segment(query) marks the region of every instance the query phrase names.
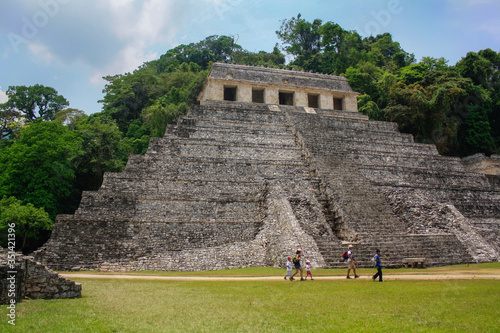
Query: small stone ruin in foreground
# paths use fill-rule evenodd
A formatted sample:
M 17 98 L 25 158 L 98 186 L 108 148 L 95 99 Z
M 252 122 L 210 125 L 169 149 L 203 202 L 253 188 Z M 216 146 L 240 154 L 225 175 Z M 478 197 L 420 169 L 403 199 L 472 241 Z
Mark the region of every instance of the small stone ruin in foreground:
M 25 256 L 21 254 L 11 254 L 4 249 L 0 247 L 0 304 L 8 304 L 17 303 L 26 298 L 33 299 L 55 299 L 80 298 L 82 289 L 80 284 L 69 280 L 41 264 L 34 261 L 33 257 Z M 13 256 L 16 259 L 10 260 Z

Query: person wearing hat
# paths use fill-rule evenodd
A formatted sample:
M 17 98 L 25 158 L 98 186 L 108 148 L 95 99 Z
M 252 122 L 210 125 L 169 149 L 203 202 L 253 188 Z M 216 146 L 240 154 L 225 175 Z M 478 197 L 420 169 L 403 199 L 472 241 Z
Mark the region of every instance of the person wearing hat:
M 357 275 L 356 274 L 356 266 L 355 268 L 356 263 L 353 257 L 352 252 L 353 246 L 352 244 L 348 246 L 348 257 L 347 261 L 348 265 L 347 275 L 346 279 L 351 279 L 350 274 L 350 270 L 352 269 L 356 279 L 360 277 Z
M 300 249 L 301 248 L 297 249 L 296 253 L 293 258 L 293 262 L 296 270 L 289 279 L 292 281 L 294 280 L 294 276 L 300 271 L 301 281 L 303 281 L 304 280 L 303 275 L 303 270 L 300 263 L 301 255 L 302 250 Z
M 312 276 L 311 270 L 312 266 L 310 260 L 306 260 L 306 275 L 305 280 L 307 280 L 307 277 L 310 276 L 310 279 L 313 280 L 314 280 Z

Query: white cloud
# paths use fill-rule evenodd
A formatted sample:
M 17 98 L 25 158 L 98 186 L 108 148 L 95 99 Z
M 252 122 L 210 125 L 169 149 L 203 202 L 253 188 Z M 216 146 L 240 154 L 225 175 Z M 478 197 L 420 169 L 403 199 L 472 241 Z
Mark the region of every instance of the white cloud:
M 492 21 L 490 22 L 486 22 L 481 25 L 477 26 L 475 30 L 485 32 L 487 33 L 498 41 L 500 41 L 500 22 L 496 21 Z
M 8 98 L 5 92 L 3 91 L 2 90 L 1 85 L 0 88 L 0 103 L 5 103 L 8 99 Z
M 48 47 L 44 45 L 35 43 L 31 43 L 27 46 L 30 51 L 35 57 L 36 62 L 38 62 L 38 60 L 41 60 L 48 64 L 55 59 L 55 57 L 50 51 Z
M 95 85 L 102 85 L 104 81 L 103 81 L 102 77 L 107 75 L 122 74 L 127 72 L 131 72 L 145 62 L 153 60 L 158 58 L 158 54 L 153 52 L 145 53 L 143 45 L 128 45 L 120 50 L 119 54 L 117 54 L 111 65 L 110 65 L 105 68 L 96 70 L 90 77 L 90 82 Z
M 153 60 L 157 58 L 158 54 L 149 50 L 154 45 L 172 41 L 175 37 L 182 25 L 179 21 L 179 15 L 175 15 L 173 8 L 174 1 L 155 0 L 139 1 L 129 0 L 125 1 L 113 0 L 107 3 L 108 8 L 110 15 L 112 33 L 120 42 L 120 46 L 113 57 L 108 64 L 97 69 L 90 79 L 91 83 L 96 84 L 102 84 L 101 76 L 128 72 L 132 71 L 145 62 Z
M 139 3 L 132 1 L 125 2 L 117 4 L 113 0 L 110 4 L 111 17 L 114 32 L 118 38 L 131 41 L 138 40 L 142 40 L 148 42 L 152 42 L 163 36 L 165 32 L 176 32 L 176 18 L 173 14 L 173 1 L 153 0 L 148 0 Z M 166 26 L 167 22 L 170 25 Z

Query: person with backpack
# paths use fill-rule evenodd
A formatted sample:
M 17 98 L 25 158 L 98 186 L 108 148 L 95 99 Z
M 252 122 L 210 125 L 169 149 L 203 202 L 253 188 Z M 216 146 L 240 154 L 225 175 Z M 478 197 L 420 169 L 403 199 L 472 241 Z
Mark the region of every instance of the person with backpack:
M 292 275 L 290 278 L 291 281 L 295 280 L 294 277 L 300 270 L 301 281 L 304 281 L 303 274 L 303 270 L 301 267 L 300 261 L 301 259 L 301 254 L 302 250 L 299 248 L 298 250 L 297 248 L 296 254 L 293 256 L 292 261 L 295 267 L 296 271 Z
M 351 279 L 350 274 L 350 270 L 352 269 L 356 279 L 360 277 L 357 275 L 356 274 L 356 263 L 353 257 L 352 251 L 353 247 L 352 243 L 351 245 L 348 246 L 347 257 L 348 270 L 347 271 L 347 279 Z
M 380 250 L 378 249 L 376 249 L 376 253 L 373 259 L 375 262 L 377 270 L 377 272 L 372 278 L 373 281 L 375 281 L 377 277 L 379 278 L 379 282 L 383 282 L 382 275 L 381 265 L 380 254 Z

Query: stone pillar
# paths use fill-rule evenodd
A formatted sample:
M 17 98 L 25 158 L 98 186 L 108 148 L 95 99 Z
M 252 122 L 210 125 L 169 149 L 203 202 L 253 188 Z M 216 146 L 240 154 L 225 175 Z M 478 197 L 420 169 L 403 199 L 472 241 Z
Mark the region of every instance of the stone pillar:
M 321 94 L 319 98 L 319 105 L 321 109 L 333 109 L 333 96 L 329 94 Z
M 252 101 L 252 86 L 246 85 L 239 85 L 237 89 L 237 101 L 240 102 L 246 102 L 251 103 Z
M 357 112 L 358 111 L 357 102 L 357 97 L 355 96 L 345 96 L 344 99 L 344 110 L 349 111 Z
M 295 101 L 294 105 L 304 107 L 308 107 L 308 95 L 306 92 L 302 91 L 296 91 L 294 95 L 295 95 Z
M 222 83 L 216 82 L 210 82 L 210 80 L 206 86 L 202 99 L 199 104 L 204 104 L 203 102 L 211 100 L 222 101 L 224 97 L 224 87 Z
M 266 105 L 267 104 L 272 104 L 279 105 L 279 91 L 277 88 L 271 87 L 269 87 L 265 89 L 265 96 L 264 96 Z

